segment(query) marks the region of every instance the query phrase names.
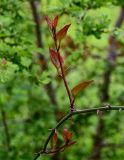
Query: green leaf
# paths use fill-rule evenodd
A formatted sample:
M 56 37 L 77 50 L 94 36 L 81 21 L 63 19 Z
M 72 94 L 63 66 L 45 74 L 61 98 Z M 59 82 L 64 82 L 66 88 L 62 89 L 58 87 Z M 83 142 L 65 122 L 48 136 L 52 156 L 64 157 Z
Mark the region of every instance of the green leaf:
M 48 84 L 49 83 L 51 79 L 48 72 L 46 71 L 44 71 L 41 75 L 39 79 L 39 82 L 43 84 Z
M 3 83 L 10 81 L 14 76 L 16 71 L 18 71 L 19 67 L 15 64 L 13 64 L 13 63 L 6 60 L 6 62 L 5 64 L 5 60 L 1 59 L 0 60 L 0 81 Z
M 28 68 L 31 64 L 32 60 L 26 57 L 21 57 L 21 63 L 23 66 Z

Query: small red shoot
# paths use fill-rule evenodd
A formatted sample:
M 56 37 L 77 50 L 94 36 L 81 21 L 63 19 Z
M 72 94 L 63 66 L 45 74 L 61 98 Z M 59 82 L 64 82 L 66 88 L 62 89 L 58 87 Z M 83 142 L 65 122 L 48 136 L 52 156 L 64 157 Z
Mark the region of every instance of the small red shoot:
M 58 22 L 58 16 L 55 16 L 55 17 L 53 21 L 53 27 L 56 29 Z
M 49 27 L 51 31 L 56 30 L 56 29 L 58 22 L 58 16 L 55 16 L 54 20 L 51 20 L 47 17 L 45 17 L 46 20 Z
M 52 20 L 51 20 L 46 16 L 45 18 L 50 29 L 52 30 L 52 26 L 53 26 Z
M 56 145 L 58 139 L 58 135 L 56 129 L 53 135 L 51 140 L 52 142 L 53 147 L 55 145 Z
M 67 145 L 70 141 L 72 137 L 72 133 L 70 131 L 69 132 L 67 128 L 64 128 L 63 135 L 64 140 Z

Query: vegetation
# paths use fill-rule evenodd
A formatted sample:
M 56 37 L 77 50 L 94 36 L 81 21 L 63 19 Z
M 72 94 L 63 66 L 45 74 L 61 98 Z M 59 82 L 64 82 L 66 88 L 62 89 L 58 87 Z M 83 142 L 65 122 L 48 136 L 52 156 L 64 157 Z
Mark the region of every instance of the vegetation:
M 124 108 L 124 100 L 123 96 L 124 92 L 123 66 L 124 62 L 124 28 L 123 24 L 124 18 L 124 0 L 93 0 L 95 1 L 87 0 L 52 0 L 17 0 L 2 0 L 0 3 L 0 79 L 0 137 L 0 159 L 9 160 L 34 160 L 38 159 L 51 160 L 72 160 L 76 159 L 87 160 L 122 160 L 124 156 L 123 148 L 124 144 L 123 112 Z

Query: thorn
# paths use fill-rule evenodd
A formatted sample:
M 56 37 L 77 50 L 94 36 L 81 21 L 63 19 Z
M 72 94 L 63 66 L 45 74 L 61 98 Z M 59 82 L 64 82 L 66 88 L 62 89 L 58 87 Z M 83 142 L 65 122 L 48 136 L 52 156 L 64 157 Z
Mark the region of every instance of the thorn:
M 52 130 L 54 129 L 47 129 L 51 131 Z
M 81 111 L 81 109 L 75 109 L 75 111 Z
M 56 129 L 49 128 L 48 130 L 51 131 L 56 131 Z
M 58 77 L 61 78 L 62 78 L 62 75 L 59 73 L 58 72 Z
M 120 113 L 122 110 L 122 108 L 120 108 L 119 111 Z
M 111 107 L 108 103 L 106 106 L 107 109 L 111 109 Z
M 103 115 L 103 111 L 99 110 L 97 110 L 97 114 L 98 116 L 102 116 Z

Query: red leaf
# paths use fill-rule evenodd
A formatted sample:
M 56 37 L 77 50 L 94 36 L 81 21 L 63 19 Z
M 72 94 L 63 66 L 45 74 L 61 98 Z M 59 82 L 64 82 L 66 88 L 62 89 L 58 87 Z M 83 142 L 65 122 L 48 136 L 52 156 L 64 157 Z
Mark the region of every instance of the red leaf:
M 52 137 L 52 143 L 55 144 L 57 143 L 58 137 L 56 129 Z
M 57 69 L 60 67 L 59 57 L 58 53 L 54 51 L 54 50 L 50 48 L 49 50 L 50 52 L 50 56 L 53 63 Z M 63 60 L 61 56 L 60 55 L 60 60 L 62 64 L 63 62 Z
M 59 68 L 60 64 L 59 63 L 58 57 L 58 53 L 54 51 L 54 50 L 50 48 L 49 50 L 50 52 L 50 56 L 52 61 L 56 68 Z
M 53 21 L 53 27 L 56 29 L 58 22 L 58 16 L 55 16 L 55 17 Z
M 47 17 L 45 17 L 46 20 L 48 25 L 51 30 L 54 29 L 56 29 L 58 22 L 58 16 L 55 16 L 54 20 L 51 20 Z
M 52 29 L 53 25 L 52 19 L 51 21 L 47 16 L 45 18 L 50 29 Z
M 57 40 L 60 41 L 65 37 L 69 27 L 70 27 L 71 24 L 67 24 L 69 25 L 66 25 L 61 29 L 57 32 L 56 37 Z
M 69 143 L 72 137 L 72 133 L 69 131 L 68 130 L 66 127 L 63 132 L 63 136 L 65 143 Z
M 75 86 L 72 90 L 73 97 L 74 96 L 76 96 L 79 92 L 80 91 L 85 88 L 91 83 L 94 81 L 92 80 L 84 82 L 83 82 Z

